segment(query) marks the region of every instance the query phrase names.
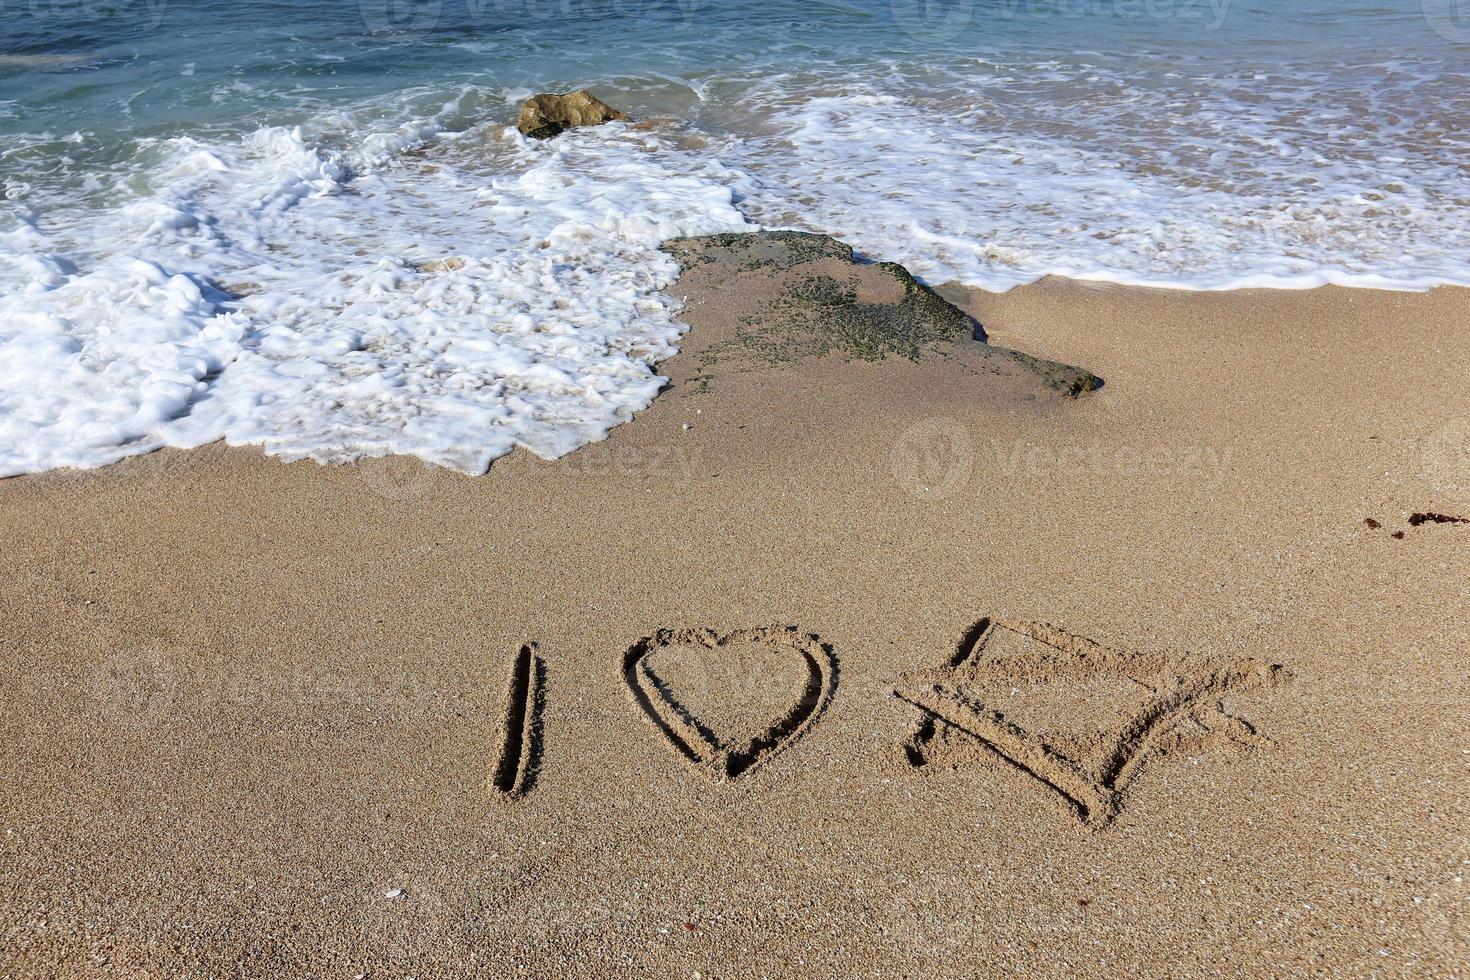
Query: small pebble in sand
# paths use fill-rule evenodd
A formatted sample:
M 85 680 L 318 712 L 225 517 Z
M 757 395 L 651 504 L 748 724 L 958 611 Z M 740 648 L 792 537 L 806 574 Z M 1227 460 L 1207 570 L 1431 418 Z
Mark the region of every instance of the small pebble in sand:
M 401 898 L 405 894 L 404 889 L 398 888 L 394 888 L 384 893 L 384 899 L 395 900 Z

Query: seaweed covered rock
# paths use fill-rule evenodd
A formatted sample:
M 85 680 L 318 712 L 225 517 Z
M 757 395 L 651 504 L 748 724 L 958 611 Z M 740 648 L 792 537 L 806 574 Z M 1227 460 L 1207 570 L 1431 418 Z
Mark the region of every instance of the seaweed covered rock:
M 903 266 L 890 262 L 867 262 L 856 259 L 851 247 L 829 236 L 791 231 L 724 234 L 671 240 L 662 246 L 683 268 L 680 284 L 695 283 L 720 295 L 726 309 L 738 311 L 740 325 L 733 335 L 703 351 L 704 364 L 777 364 L 830 355 L 874 362 L 893 355 L 915 361 L 927 356 L 950 356 L 962 353 L 993 370 L 1031 374 L 1050 389 L 1074 396 L 1101 386 L 1101 380 L 1087 371 L 989 345 L 982 324 L 912 276 Z
M 554 137 L 570 128 L 598 125 L 612 121 L 629 119 L 626 114 L 609 106 L 584 89 L 564 94 L 543 93 L 533 96 L 522 104 L 517 126 L 520 132 L 531 138 L 546 139 Z

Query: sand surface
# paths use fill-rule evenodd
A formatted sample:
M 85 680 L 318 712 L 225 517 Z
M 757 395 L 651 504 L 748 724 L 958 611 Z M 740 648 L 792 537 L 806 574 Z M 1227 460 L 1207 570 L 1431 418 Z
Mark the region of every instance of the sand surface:
M 996 344 L 1091 370 L 1107 384 L 1073 400 L 1024 377 L 977 372 L 973 358 L 808 359 L 707 372 L 702 355 L 739 328 L 718 288 L 690 289 L 686 351 L 664 366 L 673 387 L 607 441 L 551 463 L 518 452 L 476 479 L 393 459 L 338 467 L 281 463 L 247 448 L 158 453 L 94 472 L 57 473 L 0 482 L 0 975 L 455 976 L 459 975 L 788 976 L 1463 974 L 1470 959 L 1470 629 L 1470 525 L 1407 522 L 1413 512 L 1470 515 L 1470 290 L 1177 293 L 1047 281 L 1004 294 L 964 297 Z

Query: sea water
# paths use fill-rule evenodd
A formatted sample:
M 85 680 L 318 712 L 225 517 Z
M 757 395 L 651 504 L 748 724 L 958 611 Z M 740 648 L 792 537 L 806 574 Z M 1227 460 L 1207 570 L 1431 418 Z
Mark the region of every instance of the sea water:
M 676 300 L 660 292 L 678 273 L 658 242 L 673 236 L 777 226 L 827 232 L 929 279 L 1004 289 L 1050 274 L 1176 288 L 1309 287 L 1328 283 L 1414 289 L 1470 280 L 1470 6 L 1454 0 L 506 0 L 0 0 L 0 476 L 102 464 L 167 445 L 249 444 L 286 458 L 332 462 L 401 453 L 474 474 L 517 446 L 552 459 L 600 437 L 653 400 L 682 330 Z M 639 120 L 530 142 L 508 125 L 526 95 L 586 86 Z

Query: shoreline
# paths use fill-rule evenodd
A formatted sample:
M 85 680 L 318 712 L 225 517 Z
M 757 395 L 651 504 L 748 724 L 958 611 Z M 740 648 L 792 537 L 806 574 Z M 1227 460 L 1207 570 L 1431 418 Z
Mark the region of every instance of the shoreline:
M 1096 373 L 1106 385 L 1069 399 L 1022 375 L 986 374 L 979 354 L 867 361 L 820 355 L 703 376 L 705 354 L 743 326 L 716 283 L 687 282 L 681 353 L 660 365 L 671 387 L 607 438 L 551 463 L 517 450 L 473 478 L 395 458 L 331 467 L 269 459 L 250 447 L 165 450 L 105 468 L 0 480 L 9 546 L 1 556 L 5 713 L 0 725 L 0 972 L 549 973 L 720 975 L 952 972 L 1452 970 L 1470 951 L 1458 928 L 1465 818 L 1463 610 L 1470 526 L 1407 522 L 1412 513 L 1470 514 L 1469 289 L 1387 293 L 1344 288 L 1181 293 L 1056 280 L 961 298 L 995 345 Z M 1003 709 L 1088 761 L 1129 719 L 1115 683 L 1065 685 L 1048 700 L 1028 687 L 1064 647 L 1182 680 L 1279 663 L 1292 677 L 1278 686 L 1199 688 L 1264 741 L 1178 731 L 1176 743 L 1136 738 L 1137 777 L 1117 785 L 1117 816 L 1093 827 L 1052 787 L 1057 761 L 1000 762 L 957 727 L 925 735 L 922 712 L 893 692 L 956 657 L 985 618 L 1025 626 L 996 677 L 1038 699 Z M 678 753 L 627 688 L 624 658 L 664 627 L 729 639 L 731 674 L 680 639 L 652 643 L 661 675 L 712 731 L 776 734 L 737 778 L 716 782 Z M 774 626 L 816 636 L 833 655 L 824 710 L 788 731 L 775 724 L 807 682 L 788 641 L 741 633 Z M 508 725 L 541 744 L 532 787 L 516 797 L 486 789 Z M 539 729 L 513 711 L 517 651 L 533 641 L 546 670 Z
M 1470 285 L 1443 283 L 1421 288 L 1362 286 L 1331 283 L 1301 288 L 1269 286 L 1222 289 L 1127 284 L 1046 274 L 1035 280 L 999 291 L 958 282 L 924 283 L 925 287 L 985 325 L 1000 347 L 1039 358 L 1063 357 L 1064 346 L 1051 351 L 1044 344 L 1059 337 L 1040 338 L 1003 320 L 998 332 L 989 316 L 995 311 L 1009 308 L 1005 298 L 1069 292 L 1077 296 L 1096 290 L 1096 294 L 1190 302 L 1192 297 L 1202 304 L 1244 302 L 1269 304 L 1277 297 L 1289 305 L 1293 296 L 1331 296 L 1333 305 L 1354 306 L 1353 294 L 1361 294 L 1367 302 L 1393 303 L 1391 296 L 1431 296 L 1433 304 L 1461 304 L 1470 293 Z M 238 451 L 253 452 L 282 465 L 310 464 L 328 470 L 363 466 L 405 469 L 419 465 L 470 480 L 483 479 L 508 457 L 495 457 L 484 474 L 462 472 L 405 455 L 367 456 L 343 463 L 318 463 L 309 459 L 284 460 L 252 443 L 231 444 L 219 440 L 189 449 L 168 446 L 136 456 L 126 456 L 116 462 L 89 468 L 64 467 L 0 477 L 0 491 L 34 484 L 65 483 L 125 467 L 141 459 L 161 455 L 173 461 L 170 465 L 192 465 L 187 458 L 206 461 L 221 452 Z M 654 372 L 662 377 L 665 365 L 684 354 L 689 335 L 687 324 L 674 355 L 653 365 Z M 668 394 L 667 386 L 648 407 L 637 411 L 630 421 L 619 423 L 609 432 L 634 424 Z M 607 437 L 580 447 L 555 462 L 592 452 L 607 441 Z M 856 260 L 862 265 L 881 261 L 859 252 Z M 679 288 L 677 281 L 659 292 L 673 295 Z M 529 451 L 519 446 L 511 454 L 521 456 Z M 682 313 L 674 317 L 682 323 Z

